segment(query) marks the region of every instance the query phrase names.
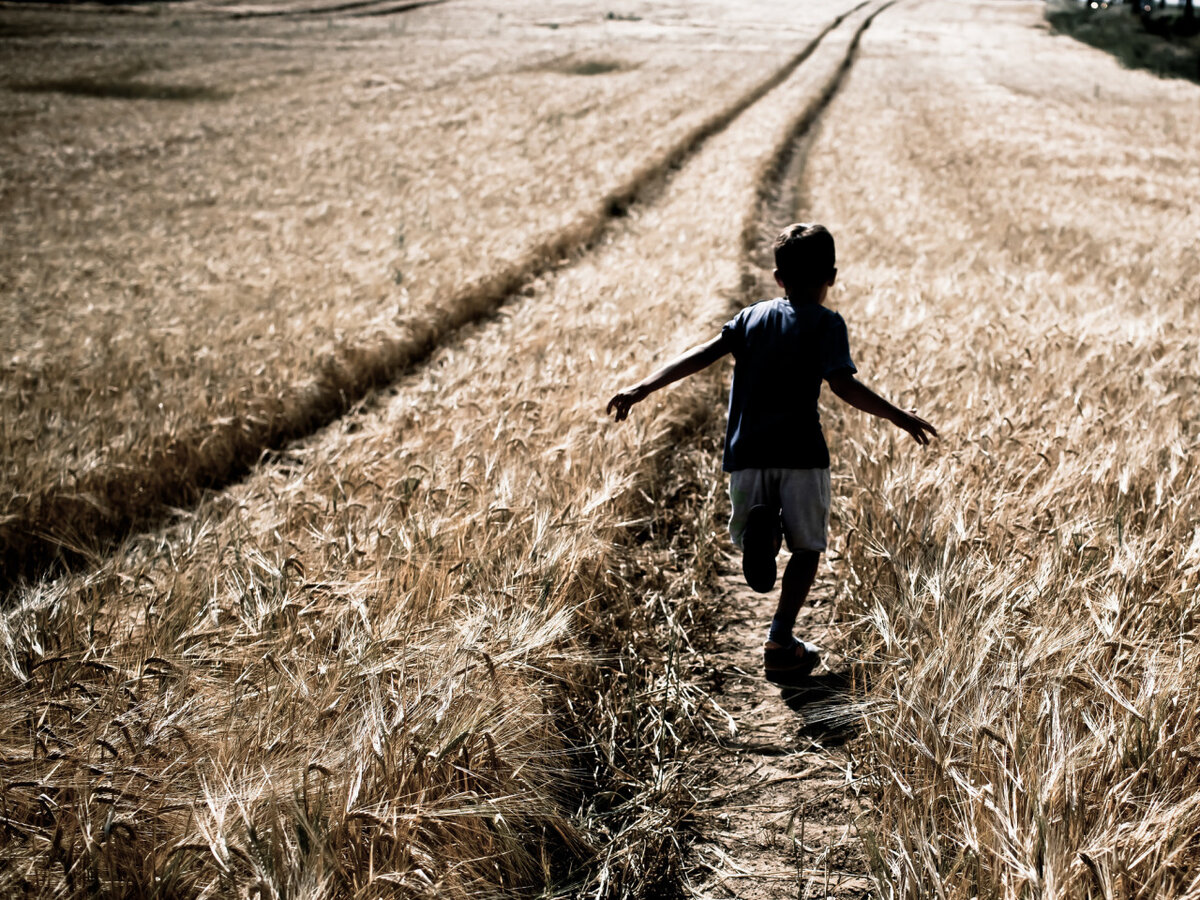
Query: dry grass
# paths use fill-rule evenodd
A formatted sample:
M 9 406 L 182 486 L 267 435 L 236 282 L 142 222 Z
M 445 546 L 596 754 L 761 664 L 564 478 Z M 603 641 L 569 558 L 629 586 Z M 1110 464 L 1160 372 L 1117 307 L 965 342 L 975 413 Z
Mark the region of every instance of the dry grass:
M 5 57 L 6 111 L 18 125 L 0 141 L 3 293 L 0 346 L 7 372 L 0 391 L 0 539 L 9 576 L 63 548 L 83 553 L 165 505 L 190 502 L 198 486 L 223 483 L 271 447 L 327 421 L 371 386 L 394 376 L 457 325 L 488 310 L 535 272 L 592 237 L 610 214 L 790 56 L 819 25 L 817 9 L 798 18 L 792 40 L 764 45 L 762 20 L 739 23 L 738 11 L 710 21 L 625 22 L 587 14 L 567 30 L 541 27 L 510 7 L 466 4 L 410 13 L 397 24 L 260 22 L 231 26 L 200 19 L 118 28 L 100 38 L 28 38 Z M 170 103 L 127 99 L 171 95 Z
M 567 889 L 599 896 L 659 896 L 673 881 L 693 790 L 684 755 L 691 731 L 720 720 L 685 676 L 688 627 L 702 627 L 722 486 L 693 478 L 696 429 L 719 429 L 713 399 L 720 374 L 673 389 L 620 430 L 600 418 L 606 389 L 710 332 L 747 287 L 740 255 L 754 228 L 755 199 L 792 127 L 835 76 L 853 30 L 836 30 L 790 80 L 692 155 L 649 202 L 634 203 L 593 248 L 531 281 L 524 297 L 445 344 L 391 392 L 264 462 L 247 480 L 107 558 L 95 570 L 23 587 L 0 619 L 1 881 L 5 893 L 497 896 Z M 944 438 L 927 454 L 837 405 L 827 410 L 839 500 L 833 563 L 845 582 L 846 646 L 868 686 L 862 764 L 850 773 L 872 798 L 875 820 L 861 824 L 884 896 L 1198 896 L 1197 631 L 1200 556 L 1196 357 L 1200 287 L 1196 86 L 1154 79 L 1040 29 L 1037 4 L 928 2 L 896 5 L 877 21 L 808 158 L 804 211 L 840 236 L 844 312 L 865 378 L 929 415 Z M 584 42 L 585 54 L 544 57 L 558 79 L 646 81 L 649 57 Z M 305 104 L 356 83 L 332 64 L 297 78 L 264 116 L 277 147 Z M 150 170 L 188 141 L 137 144 L 136 134 L 181 135 L 209 105 L 168 104 L 177 120 L 109 124 Z M 414 61 L 415 98 L 465 113 L 462 74 L 498 65 L 485 51 L 438 79 Z M 335 298 L 298 352 L 341 346 L 320 328 L 386 329 L 348 292 Z M 373 266 L 346 249 L 368 234 L 352 198 L 330 219 L 327 265 Z M 7 182 L 5 205 L 28 230 L 50 218 L 84 256 L 92 238 L 33 206 L 17 207 Z M 271 276 L 303 310 L 308 289 L 338 280 L 305 267 Z M 449 233 L 422 238 L 432 273 L 473 225 L 447 218 Z M 118 320 L 130 295 L 100 282 L 92 304 Z M 385 32 L 358 27 L 361 57 L 389 46 Z M 382 103 L 333 120 L 348 128 L 382 120 Z M 268 156 L 266 139 L 238 157 L 244 177 Z M 301 219 L 276 206 L 273 249 Z M 276 22 L 281 49 L 317 27 Z M 51 94 L 12 94 L 5 103 L 63 103 Z M 496 79 L 552 76 L 518 72 L 519 50 Z M 598 28 L 652 29 L 662 25 L 617 19 Z M 27 139 L 39 118 L 27 115 L 8 142 Z M 131 208 L 152 202 L 119 189 L 109 186 Z M 555 39 L 583 25 L 563 14 Z M 277 360 L 252 343 L 271 379 Z
M 0 874 L 7 892 L 311 895 L 502 896 L 571 884 L 593 896 L 660 896 L 673 882 L 691 796 L 680 754 L 691 729 L 707 726 L 706 700 L 680 676 L 687 623 L 705 615 L 697 590 L 707 571 L 678 569 L 692 557 L 711 561 L 720 527 L 710 516 L 719 484 L 696 485 L 669 475 L 671 452 L 702 423 L 719 430 L 705 381 L 673 391 L 629 428 L 614 429 L 601 417 L 605 391 L 624 373 L 644 370 L 714 327 L 742 291 L 742 251 L 760 187 L 796 121 L 835 77 L 861 13 L 828 38 L 792 78 L 703 146 L 649 203 L 635 204 L 594 250 L 532 284 L 528 296 L 446 344 L 390 394 L 266 462 L 241 485 L 209 499 L 169 528 L 135 539 L 96 569 L 18 590 L 2 619 L 4 830 Z M 573 873 L 572 856 L 591 864 Z
M 866 376 L 925 412 L 944 433 L 939 445 L 924 454 L 885 428 L 832 409 L 843 607 L 852 621 L 847 640 L 870 682 L 874 711 L 865 724 L 869 757 L 855 774 L 874 796 L 877 821 L 863 823 L 884 895 L 910 897 L 1185 897 L 1200 894 L 1197 589 L 1200 572 L 1200 413 L 1196 364 L 1200 284 L 1200 165 L 1193 142 L 1200 129 L 1200 90 L 1121 69 L 1103 54 L 1042 32 L 1037 5 L 932 3 L 896 7 L 868 33 L 861 58 L 810 156 L 807 206 L 839 236 L 847 292 L 840 302 Z

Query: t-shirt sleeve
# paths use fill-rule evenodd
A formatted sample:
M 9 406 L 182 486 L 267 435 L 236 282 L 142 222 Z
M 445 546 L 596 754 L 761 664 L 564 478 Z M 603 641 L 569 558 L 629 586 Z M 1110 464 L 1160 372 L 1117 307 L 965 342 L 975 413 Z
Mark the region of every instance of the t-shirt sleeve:
M 723 326 L 721 333 L 722 340 L 735 357 L 741 352 L 745 345 L 746 324 L 745 319 L 745 310 L 743 310 Z
M 826 325 L 822 357 L 822 380 L 838 374 L 853 374 L 857 371 L 850 354 L 847 329 L 843 318 L 837 312 L 832 312 Z

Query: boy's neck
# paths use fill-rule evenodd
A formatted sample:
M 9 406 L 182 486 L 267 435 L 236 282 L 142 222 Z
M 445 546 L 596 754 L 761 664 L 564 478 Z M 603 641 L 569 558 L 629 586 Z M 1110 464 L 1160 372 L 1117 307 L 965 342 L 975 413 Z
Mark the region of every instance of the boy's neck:
M 811 305 L 823 305 L 827 291 L 827 286 L 823 285 L 815 290 L 804 291 L 790 290 L 785 290 L 785 298 L 795 307 L 799 307 Z

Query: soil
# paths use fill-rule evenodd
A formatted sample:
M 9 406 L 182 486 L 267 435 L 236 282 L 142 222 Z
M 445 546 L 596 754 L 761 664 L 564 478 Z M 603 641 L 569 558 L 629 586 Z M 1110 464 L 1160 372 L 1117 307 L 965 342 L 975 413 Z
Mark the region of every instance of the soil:
M 773 898 L 857 898 L 871 896 L 871 883 L 854 823 L 865 809 L 866 798 L 855 789 L 855 732 L 838 720 L 837 708 L 850 698 L 851 688 L 843 659 L 837 653 L 833 576 L 826 562 L 797 621 L 796 635 L 822 647 L 822 660 L 802 690 L 780 689 L 763 678 L 761 649 L 779 590 L 757 595 L 742 582 L 739 557 L 731 555 L 723 560 L 720 583 L 729 616 L 705 655 L 706 670 L 712 673 L 711 696 L 731 718 L 731 730 L 700 754 L 706 760 L 708 792 L 697 822 L 702 836 L 691 849 L 688 891 L 691 897 L 766 900 Z

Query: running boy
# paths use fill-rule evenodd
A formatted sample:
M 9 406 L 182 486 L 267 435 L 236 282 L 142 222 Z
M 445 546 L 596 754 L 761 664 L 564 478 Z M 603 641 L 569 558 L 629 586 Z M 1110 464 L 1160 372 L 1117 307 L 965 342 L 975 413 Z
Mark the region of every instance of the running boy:
M 819 660 L 817 647 L 792 636 L 795 620 L 815 578 L 821 552 L 826 549 L 830 499 L 829 457 L 816 406 L 823 379 L 844 402 L 899 426 L 924 446 L 936 432 L 931 423 L 901 410 L 855 379 L 844 319 L 823 305 L 836 277 L 834 240 L 826 227 L 815 224 L 795 224 L 782 231 L 774 245 L 776 280 L 786 297 L 754 303 L 728 322 L 717 337 L 690 349 L 641 382 L 618 392 L 606 406 L 618 422 L 626 419 L 631 407 L 662 387 L 700 371 L 731 352 L 735 360 L 722 468 L 730 474 L 730 535 L 743 552 L 743 572 L 750 587 L 763 594 L 773 589 L 776 578 L 776 558 L 783 538 L 792 554 L 784 571 L 780 598 L 764 646 L 764 671 L 769 681 L 791 685 L 811 672 Z

